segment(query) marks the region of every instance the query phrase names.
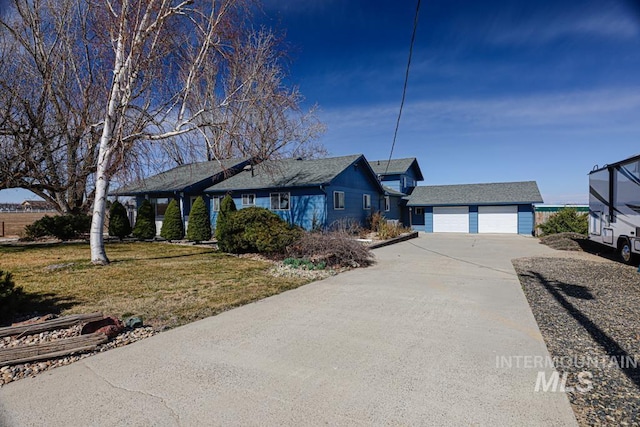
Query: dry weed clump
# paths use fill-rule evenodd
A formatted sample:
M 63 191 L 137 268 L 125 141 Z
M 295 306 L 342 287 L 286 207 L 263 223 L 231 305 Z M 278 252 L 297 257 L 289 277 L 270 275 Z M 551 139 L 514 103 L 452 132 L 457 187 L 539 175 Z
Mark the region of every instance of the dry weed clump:
M 306 259 L 314 263 L 321 262 L 325 262 L 328 267 L 358 267 L 371 265 L 373 261 L 373 256 L 369 248 L 356 241 L 347 231 L 334 231 L 326 233 L 304 233 L 302 237 L 296 242 L 287 248 L 287 256 L 294 258 Z

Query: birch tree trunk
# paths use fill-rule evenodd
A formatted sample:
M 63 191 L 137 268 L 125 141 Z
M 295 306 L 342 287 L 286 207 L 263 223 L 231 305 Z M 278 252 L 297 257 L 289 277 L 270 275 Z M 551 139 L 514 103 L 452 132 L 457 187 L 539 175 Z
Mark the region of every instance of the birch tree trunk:
M 104 227 L 106 211 L 106 204 L 110 180 L 109 171 L 114 150 L 114 135 L 118 119 L 118 110 L 121 106 L 122 88 L 126 70 L 124 58 L 124 51 L 122 30 L 127 21 L 123 19 L 116 47 L 114 66 L 114 75 L 109 95 L 109 100 L 105 114 L 104 124 L 100 140 L 96 173 L 96 183 L 90 237 L 91 260 L 94 265 L 105 265 L 109 263 L 104 244 Z
M 105 250 L 103 233 L 105 224 L 106 204 L 108 194 L 109 180 L 107 169 L 111 155 L 111 151 L 107 144 L 101 144 L 99 154 L 96 175 L 96 181 L 95 194 L 90 235 L 91 260 L 93 264 L 100 265 L 105 265 L 109 263 Z M 109 135 L 105 136 L 103 132 L 102 141 L 109 137 Z

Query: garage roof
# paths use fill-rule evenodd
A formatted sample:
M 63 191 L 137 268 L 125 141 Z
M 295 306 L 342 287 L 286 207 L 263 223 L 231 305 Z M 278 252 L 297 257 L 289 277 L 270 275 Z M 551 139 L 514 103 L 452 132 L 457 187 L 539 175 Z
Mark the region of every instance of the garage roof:
M 512 182 L 431 186 L 417 186 L 410 196 L 406 197 L 407 206 L 442 206 L 465 205 L 503 205 L 518 204 L 543 203 L 536 181 L 526 181 L 524 182 Z

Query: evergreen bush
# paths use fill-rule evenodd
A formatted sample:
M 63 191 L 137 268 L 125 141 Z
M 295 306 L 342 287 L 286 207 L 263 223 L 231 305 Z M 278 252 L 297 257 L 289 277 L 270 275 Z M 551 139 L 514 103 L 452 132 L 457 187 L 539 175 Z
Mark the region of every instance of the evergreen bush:
M 218 248 L 225 252 L 231 252 L 231 250 L 225 246 L 228 239 L 227 232 L 227 225 L 228 219 L 237 209 L 232 197 L 228 193 L 221 201 L 216 223 L 215 236 L 218 242 Z
M 138 239 L 151 239 L 155 238 L 156 234 L 155 216 L 153 210 L 153 208 L 149 200 L 145 199 L 138 208 L 135 225 L 133 229 L 133 236 Z
M 189 221 L 187 231 L 187 239 L 196 242 L 206 241 L 210 239 L 212 234 L 211 229 L 211 224 L 207 209 L 203 197 L 197 197 L 192 206 L 189 217 Z
M 91 216 L 83 214 L 75 215 L 66 215 L 46 216 L 25 227 L 25 231 L 24 240 L 32 240 L 43 237 L 52 236 L 61 240 L 67 240 L 76 239 L 89 233 L 91 224 Z
M 271 254 L 284 253 L 286 247 L 299 239 L 301 232 L 298 228 L 293 228 L 285 221 L 276 214 L 264 208 L 256 207 L 248 207 L 240 210 L 229 215 L 226 220 L 225 229 L 223 240 L 219 241 L 222 250 L 233 253 L 243 253 L 254 252 Z
M 588 232 L 588 213 L 578 213 L 576 209 L 572 208 L 564 208 L 555 213 L 550 216 L 547 221 L 537 226 L 541 231 L 542 236 L 567 232 L 575 232 L 586 236 Z
M 125 237 L 131 234 L 132 230 L 128 217 L 126 209 L 119 201 L 114 201 L 111 205 L 109 212 L 109 222 L 108 231 L 109 235 L 117 237 L 121 240 Z
M 25 296 L 22 287 L 16 287 L 13 281 L 11 273 L 0 270 L 0 305 L 3 309 L 0 312 L 0 320 L 5 320 L 9 319 L 11 315 L 15 314 L 20 308 Z
M 181 240 L 184 236 L 184 229 L 181 212 L 177 200 L 172 199 L 168 205 L 165 213 L 160 235 L 165 239 L 170 241 L 177 240 Z

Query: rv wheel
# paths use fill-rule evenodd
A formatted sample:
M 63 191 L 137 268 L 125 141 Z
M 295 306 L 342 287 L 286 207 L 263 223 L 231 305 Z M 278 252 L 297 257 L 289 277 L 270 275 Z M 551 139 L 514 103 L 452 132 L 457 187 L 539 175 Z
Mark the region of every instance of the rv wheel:
M 630 240 L 626 237 L 621 237 L 618 242 L 618 250 L 622 262 L 630 265 L 634 263 L 635 257 L 631 250 L 631 245 Z

